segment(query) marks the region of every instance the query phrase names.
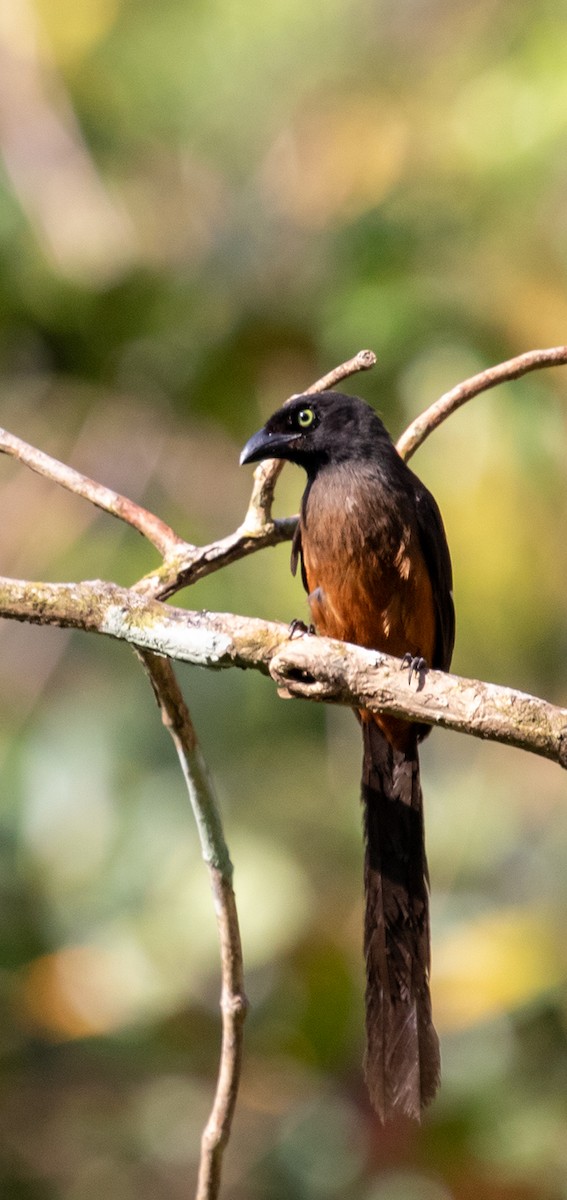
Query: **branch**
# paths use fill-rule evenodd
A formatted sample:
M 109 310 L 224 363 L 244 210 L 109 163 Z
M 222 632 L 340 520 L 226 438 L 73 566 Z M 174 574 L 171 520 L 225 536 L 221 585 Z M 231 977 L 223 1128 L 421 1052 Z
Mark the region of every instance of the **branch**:
M 272 520 L 254 530 L 247 529 L 244 523 L 235 532 L 204 546 L 199 547 L 186 543 L 180 543 L 179 547 L 165 557 L 160 567 L 143 577 L 133 588 L 134 592 L 164 600 L 171 596 L 182 588 L 256 551 L 291 540 L 297 524 L 297 517 Z
M 222 1030 L 221 1059 L 214 1104 L 202 1136 L 199 1175 L 196 1200 L 215 1200 L 219 1193 L 223 1152 L 228 1142 L 236 1103 L 242 1062 L 243 1028 L 247 1007 L 244 985 L 242 953 L 236 904 L 232 883 L 232 866 L 225 840 L 213 786 L 199 746 L 193 725 L 170 661 L 144 649 L 137 652 L 148 674 L 162 716 L 162 720 L 174 743 L 186 783 L 200 836 L 202 853 L 209 870 L 221 950 L 222 990 L 221 996 Z
M 8 432 L 0 428 L 0 452 L 9 455 L 39 474 L 90 502 L 104 511 L 124 521 L 146 537 L 162 555 L 166 555 L 179 545 L 187 546 L 160 518 L 129 499 L 93 480 Z
M 278 521 L 270 518 L 275 484 L 284 464 L 276 460 L 269 460 L 259 464 L 255 471 L 252 495 L 244 521 L 235 533 L 202 548 L 180 544 L 165 557 L 162 566 L 145 577 L 136 587 L 140 592 L 164 599 L 200 578 L 256 550 L 292 539 L 298 517 Z M 476 396 L 500 383 L 512 380 L 534 370 L 567 363 L 567 345 L 531 351 L 490 368 L 462 382 L 441 397 L 413 421 L 397 441 L 398 453 L 407 461 L 432 432 L 454 411 Z M 370 369 L 377 359 L 372 351 L 364 350 L 306 389 L 306 394 L 313 394 L 332 387 L 357 371 Z
M 245 519 L 235 532 L 204 547 L 198 547 L 181 538 L 162 520 L 135 502 L 98 483 L 5 430 L 0 429 L 0 453 L 5 453 L 53 482 L 78 495 L 138 530 L 162 554 L 162 564 L 139 581 L 135 589 L 141 593 L 165 599 L 189 584 L 257 550 L 292 539 L 297 519 L 272 520 L 271 513 L 274 487 L 283 464 L 274 461 L 262 463 L 256 468 L 252 496 Z M 306 389 L 306 393 L 313 394 L 332 387 L 345 378 L 357 372 L 370 369 L 377 361 L 373 351 L 363 350 L 346 362 L 340 365 Z
M 567 768 L 567 709 L 555 706 L 544 700 L 513 689 L 438 671 L 427 671 L 417 684 L 408 686 L 407 671 L 400 671 L 400 660 L 339 642 L 319 638 L 286 643 L 270 661 L 270 673 L 284 694 L 315 700 L 339 703 L 423 722 L 533 752 Z
M 567 711 L 546 701 L 509 688 L 435 671 L 428 672 L 418 690 L 408 686 L 406 673 L 400 672 L 400 660 L 327 638 L 290 639 L 288 626 L 232 614 L 196 612 L 173 608 L 110 583 L 90 581 L 79 584 L 29 583 L 0 578 L 0 616 L 97 632 L 179 660 L 211 668 L 241 667 L 270 673 L 289 695 L 371 709 L 528 750 L 567 767 Z
M 461 383 L 442 396 L 414 420 L 397 441 L 397 451 L 407 461 L 432 432 L 452 413 L 473 397 L 503 382 L 514 380 L 529 372 L 543 368 L 567 363 L 567 346 L 561 346 L 548 349 L 531 351 L 487 369 Z
M 163 556 L 161 565 L 141 579 L 134 588 L 142 595 L 166 599 L 182 588 L 215 571 L 256 551 L 292 539 L 298 517 L 275 520 L 270 515 L 275 483 L 282 464 L 273 460 L 259 464 L 255 471 L 253 492 L 244 521 L 234 532 L 205 546 L 199 547 L 187 542 L 156 516 L 129 499 L 101 485 L 7 432 L 0 429 L 0 451 L 11 455 L 27 466 L 129 524 L 145 536 Z M 433 404 L 410 425 L 397 442 L 397 450 L 407 460 L 438 425 L 460 406 L 481 392 L 533 370 L 567 363 L 567 346 L 561 346 L 548 349 L 532 351 L 491 368 L 459 384 Z M 363 350 L 306 389 L 306 394 L 313 394 L 334 386 L 356 372 L 370 369 L 377 361 L 372 351 Z

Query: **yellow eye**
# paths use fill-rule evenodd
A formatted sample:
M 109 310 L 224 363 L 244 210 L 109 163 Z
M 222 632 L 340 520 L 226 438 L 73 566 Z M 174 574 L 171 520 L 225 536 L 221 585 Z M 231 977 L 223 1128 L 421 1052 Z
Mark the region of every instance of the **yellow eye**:
M 306 408 L 307 409 L 300 410 L 297 417 L 298 424 L 302 429 L 306 429 L 314 422 L 314 413 L 312 409 Z

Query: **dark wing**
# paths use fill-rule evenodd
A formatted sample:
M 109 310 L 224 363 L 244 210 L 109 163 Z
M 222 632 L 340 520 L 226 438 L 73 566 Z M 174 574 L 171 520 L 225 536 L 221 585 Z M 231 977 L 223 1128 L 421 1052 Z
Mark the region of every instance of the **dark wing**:
M 301 521 L 300 517 L 293 536 L 291 552 L 291 558 L 290 563 L 292 575 L 295 576 L 299 560 L 301 565 L 301 576 L 304 588 L 308 593 L 309 589 L 304 566 L 302 550 Z
M 444 670 L 449 670 L 455 637 L 455 617 L 452 590 L 452 571 L 450 555 L 442 519 L 437 503 L 431 494 L 420 482 L 416 490 L 416 509 L 420 543 L 431 581 L 436 611 L 437 625 L 436 646 L 432 667 Z

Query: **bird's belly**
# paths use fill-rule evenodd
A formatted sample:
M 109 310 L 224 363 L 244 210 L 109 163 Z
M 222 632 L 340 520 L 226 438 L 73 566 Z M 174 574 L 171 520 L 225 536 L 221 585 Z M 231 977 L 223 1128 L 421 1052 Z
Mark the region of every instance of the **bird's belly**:
M 432 661 L 435 642 L 435 613 L 431 586 L 421 553 L 416 545 L 413 554 L 401 553 L 384 564 L 377 555 L 367 552 L 360 561 L 346 559 L 344 555 L 334 560 L 304 547 L 304 563 L 309 591 L 309 603 L 313 622 L 319 634 L 351 642 L 400 657 L 407 653 Z M 339 571 L 337 561 L 342 563 Z

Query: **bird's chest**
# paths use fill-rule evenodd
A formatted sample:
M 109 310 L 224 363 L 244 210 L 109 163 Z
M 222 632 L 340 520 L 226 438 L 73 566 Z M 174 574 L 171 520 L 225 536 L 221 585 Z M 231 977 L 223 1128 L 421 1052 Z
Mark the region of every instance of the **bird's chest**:
M 322 634 L 400 655 L 408 651 L 431 654 L 430 637 L 416 639 L 413 618 L 430 586 L 411 518 L 401 502 L 393 498 L 377 485 L 340 478 L 325 485 L 317 479 L 309 491 L 302 515 L 302 554 L 312 618 L 317 629 Z

